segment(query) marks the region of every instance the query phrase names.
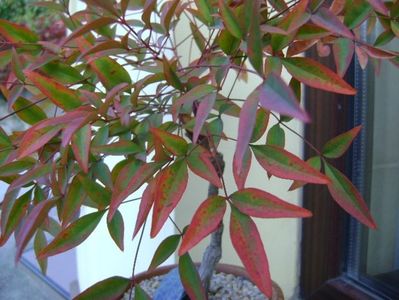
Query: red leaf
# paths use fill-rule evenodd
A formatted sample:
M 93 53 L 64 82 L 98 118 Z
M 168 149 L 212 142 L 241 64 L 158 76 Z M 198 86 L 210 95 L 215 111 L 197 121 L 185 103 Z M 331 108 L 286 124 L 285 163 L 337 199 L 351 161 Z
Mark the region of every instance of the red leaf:
M 326 8 L 324 7 L 320 7 L 316 13 L 312 15 L 311 19 L 313 22 L 315 24 L 322 28 L 323 28 L 331 32 L 342 36 L 351 39 L 353 39 L 353 35 L 349 29 L 344 25 L 336 15 Z
M 347 177 L 338 170 L 332 166 L 325 162 L 325 171 L 327 176 L 331 179 L 331 183 L 328 186 L 329 191 L 334 200 L 347 212 L 352 216 L 365 225 L 373 229 L 377 227 L 370 213 L 364 200 L 360 193 Z
M 185 290 L 188 295 L 189 299 L 194 300 L 207 300 L 207 296 L 196 267 L 191 258 L 189 254 L 185 254 L 179 258 L 179 274 L 183 285 Z
M 251 165 L 252 159 L 252 155 L 251 151 L 248 147 L 245 153 L 241 163 L 241 168 L 240 172 L 237 166 L 237 160 L 234 154 L 233 163 L 233 175 L 235 180 L 236 186 L 237 184 L 238 189 L 240 189 L 244 188 L 245 184 Z
M 157 170 L 162 166 L 157 163 L 147 163 L 142 165 L 141 166 L 129 181 L 125 189 L 119 190 L 115 188 L 112 195 L 111 202 L 108 215 L 108 221 L 112 220 L 113 215 L 123 200 L 128 196 L 134 192 L 145 183 L 148 179 L 154 175 Z
M 152 207 L 154 202 L 154 194 L 157 183 L 157 179 L 156 178 L 153 180 L 149 181 L 149 182 L 146 188 L 143 193 L 140 203 L 138 214 L 136 219 L 136 223 L 133 235 L 133 239 L 136 236 L 142 226 L 144 222 L 147 218 Z
M 193 132 L 193 141 L 194 145 L 196 143 L 202 128 L 207 118 L 215 103 L 216 97 L 216 93 L 213 93 L 206 96 L 200 100 L 199 105 L 197 109 L 195 120 L 195 124 Z
M 218 196 L 212 196 L 201 203 L 199 207 L 196 211 L 183 237 L 182 243 L 179 250 L 178 255 L 180 256 L 184 254 L 205 238 L 206 236 L 215 231 L 218 226 L 223 219 L 224 214 L 226 209 L 226 201 L 224 197 Z
M 26 220 L 23 224 L 16 238 L 17 249 L 16 256 L 16 262 L 21 258 L 22 252 L 37 229 L 43 222 L 47 216 L 49 211 L 54 204 L 55 206 L 55 200 L 49 199 L 41 202 L 33 208 L 29 215 L 27 216 Z
M 240 113 L 239 120 L 237 143 L 235 152 L 234 157 L 234 163 L 237 169 L 237 173 L 242 173 L 242 163 L 250 141 L 252 136 L 253 131 L 256 121 L 256 116 L 259 99 L 259 92 L 257 88 L 250 94 L 244 103 Z
M 362 50 L 364 49 L 358 46 L 355 46 L 355 50 L 356 56 L 358 60 L 360 67 L 364 70 L 366 67 L 368 63 L 368 56 L 365 50 Z
M 40 164 L 28 171 L 13 181 L 9 187 L 8 188 L 7 192 L 11 191 L 23 186 L 28 183 L 34 180 L 42 177 L 47 175 L 52 171 L 51 166 L 50 164 L 46 164 L 44 165 Z
M 246 215 L 239 212 L 236 208 L 232 207 L 230 222 L 230 234 L 232 243 L 237 253 L 245 267 L 248 273 L 250 278 L 260 290 L 263 293 L 270 299 L 272 295 L 272 283 L 269 268 L 267 257 L 257 228 L 252 219 Z
M 379 59 L 390 59 L 394 58 L 399 55 L 399 54 L 388 50 L 382 49 L 368 45 L 361 45 L 358 47 L 360 47 L 371 57 Z
M 72 139 L 72 149 L 76 159 L 83 172 L 88 173 L 89 154 L 90 150 L 91 134 L 91 128 L 90 124 L 88 124 L 76 131 Z
M 9 42 L 16 43 L 36 43 L 39 39 L 37 35 L 33 32 L 31 31 L 25 26 L 11 22 L 8 21 L 3 19 L 0 19 L 0 35 L 4 36 Z
M 321 64 L 311 59 L 303 57 L 293 57 L 291 58 L 285 58 L 283 61 L 284 66 L 285 66 L 290 74 L 295 78 L 305 84 L 312 87 L 332 92 L 343 94 L 352 95 L 356 95 L 356 90 L 347 83 L 335 73 Z
M 338 75 L 342 78 L 344 76 L 353 58 L 355 46 L 353 41 L 349 39 L 343 38 L 339 38 L 334 42 L 333 47 L 333 53 Z
M 151 128 L 150 130 L 153 135 L 163 144 L 168 151 L 177 156 L 181 156 L 185 155 L 187 151 L 188 145 L 184 138 L 181 137 L 177 135 L 173 134 L 170 133 L 157 128 Z
M 131 279 L 117 276 L 114 276 L 98 282 L 84 291 L 73 299 L 76 300 L 113 300 L 120 299 L 129 287 L 131 283 Z
M 230 195 L 234 206 L 238 208 L 243 213 L 254 217 L 267 218 L 287 218 L 308 217 L 313 216 L 311 212 L 301 207 L 289 203 L 267 192 L 254 188 L 247 188 L 238 191 Z
M 299 119 L 305 122 L 309 122 L 310 118 L 306 112 L 302 110 L 297 100 L 295 95 L 292 90 L 281 78 L 281 77 L 271 72 L 266 80 L 256 89 L 259 93 L 260 103 L 264 108 L 270 110 Z
M 330 182 L 325 175 L 314 169 L 301 159 L 293 154 L 279 147 L 270 145 L 252 145 L 251 147 L 260 165 L 269 173 L 280 178 L 305 181 L 309 183 L 326 184 Z
M 209 151 L 199 145 L 194 145 L 191 151 L 190 149 L 187 158 L 187 163 L 191 171 L 201 177 L 208 181 L 219 188 L 221 188 L 222 184 L 217 172 L 214 167 L 212 161 L 212 157 Z
M 176 206 L 182 197 L 187 185 L 188 179 L 187 165 L 185 160 L 181 160 L 175 162 L 171 165 L 160 171 L 154 194 L 154 205 L 152 222 L 151 233 L 152 238 L 157 235 L 173 210 Z

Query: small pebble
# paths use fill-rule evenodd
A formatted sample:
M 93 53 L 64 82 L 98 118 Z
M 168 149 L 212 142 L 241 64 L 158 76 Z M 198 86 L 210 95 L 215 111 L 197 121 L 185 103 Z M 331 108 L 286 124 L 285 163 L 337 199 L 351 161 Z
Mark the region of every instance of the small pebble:
M 262 294 L 256 286 L 251 282 L 243 277 L 237 276 L 231 274 L 219 273 L 214 273 L 211 281 L 209 293 L 209 300 L 267 300 L 268 298 Z M 156 276 L 150 279 L 140 282 L 140 286 L 147 292 L 149 296 L 153 297 L 156 290 L 159 286 L 163 276 Z M 129 300 L 129 291 L 125 293 L 123 300 Z M 134 296 L 134 290 L 133 293 Z

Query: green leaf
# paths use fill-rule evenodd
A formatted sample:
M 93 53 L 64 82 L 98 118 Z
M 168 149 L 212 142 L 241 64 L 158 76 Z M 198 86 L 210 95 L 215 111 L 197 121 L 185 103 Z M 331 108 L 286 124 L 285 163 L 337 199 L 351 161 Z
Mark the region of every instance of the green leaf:
M 284 148 L 285 144 L 285 131 L 281 128 L 279 124 L 276 124 L 270 128 L 267 135 L 267 144 L 270 145 L 278 146 L 279 147 Z
M 241 29 L 238 21 L 236 17 L 224 0 L 219 0 L 218 2 L 220 10 L 221 16 L 228 31 L 234 36 L 239 39 L 241 39 L 243 35 L 243 33 Z
M 137 284 L 134 286 L 135 292 L 134 299 L 137 300 L 151 300 L 150 296 Z
M 313 214 L 304 208 L 291 204 L 267 192 L 254 188 L 244 188 L 230 195 L 233 205 L 241 211 L 241 212 L 250 216 L 262 218 L 288 218 L 309 217 Z
M 181 246 L 179 250 L 179 256 L 183 255 L 200 242 L 207 236 L 211 233 L 216 230 L 219 225 L 222 221 L 226 208 L 226 201 L 224 197 L 218 196 L 211 196 L 203 202 L 201 204 L 196 211 L 187 229 L 184 234 Z
M 338 170 L 326 162 L 324 165 L 326 175 L 330 178 L 331 182 L 328 186 L 329 191 L 334 200 L 347 212 L 352 216 L 365 225 L 372 229 L 376 229 L 376 225 L 371 215 L 363 198 L 360 193 L 347 177 Z
M 195 0 L 195 2 L 199 12 L 205 21 L 206 23 L 206 25 L 211 25 L 213 22 L 213 18 L 211 14 L 212 9 L 210 4 L 208 0 Z
M 333 53 L 338 75 L 341 77 L 343 77 L 352 61 L 355 49 L 355 46 L 353 41 L 349 39 L 343 38 L 339 38 L 334 42 L 333 47 Z
M 251 143 L 258 141 L 263 135 L 266 131 L 269 122 L 270 112 L 262 108 L 259 108 L 256 113 L 256 116 L 255 125 L 253 129 L 252 136 L 250 140 Z
M 177 89 L 179 90 L 183 90 L 183 85 L 179 77 L 176 73 L 176 67 L 171 64 L 165 56 L 163 59 L 163 72 L 165 76 L 166 81 L 171 85 Z
M 263 74 L 263 54 L 261 34 L 260 27 L 260 0 L 246 0 L 245 3 L 245 9 L 249 11 L 251 15 L 247 36 L 247 54 L 251 63 L 254 68 L 259 74 Z
M 356 94 L 356 90 L 347 83 L 335 73 L 321 64 L 311 59 L 303 57 L 292 57 L 283 59 L 283 64 L 291 75 L 301 82 L 311 87 L 327 91 L 343 94 L 352 95 Z
M 13 205 L 8 215 L 7 221 L 3 232 L 3 238 L 8 238 L 15 229 L 21 224 L 22 220 L 26 215 L 28 211 L 28 207 L 29 207 L 32 195 L 32 190 L 29 190 L 29 191 L 25 193 L 17 199 L 16 200 Z
M 35 255 L 38 256 L 39 252 L 47 246 L 47 240 L 44 231 L 40 229 L 38 229 L 35 236 L 34 243 L 34 247 Z M 38 262 L 41 270 L 43 274 L 46 274 L 48 264 L 48 260 L 46 259 L 39 259 Z
M 131 283 L 130 279 L 118 276 L 114 276 L 98 282 L 84 291 L 73 299 L 76 300 L 102 300 L 119 299 L 127 290 Z
M 345 24 L 348 28 L 352 29 L 358 26 L 371 14 L 372 10 L 372 8 L 367 1 L 363 0 L 353 0 L 351 1 L 346 1 L 345 4 L 344 25 Z
M 382 32 L 376 39 L 373 46 L 380 47 L 387 44 L 395 38 L 395 34 L 390 30 L 389 30 Z
M 179 244 L 181 236 L 178 234 L 174 235 L 172 235 L 163 240 L 160 244 L 155 252 L 149 267 L 149 271 L 150 270 L 154 269 L 160 265 L 170 257 L 176 250 Z
M 76 91 L 68 88 L 53 79 L 49 77 L 44 76 L 35 71 L 25 70 L 24 72 L 27 78 L 34 83 L 35 86 L 56 105 L 65 110 L 71 110 L 78 107 L 82 105 L 82 104 Z
M 318 171 L 314 169 L 301 159 L 293 154 L 279 147 L 268 145 L 250 145 L 260 165 L 269 173 L 280 178 L 305 181 L 310 183 L 325 184 L 330 183 L 327 177 Z
M 79 180 L 84 190 L 92 201 L 97 204 L 99 209 L 103 209 L 107 207 L 110 203 L 111 197 L 111 192 L 109 188 L 106 188 L 97 183 L 95 180 L 91 179 L 85 175 L 81 174 L 78 174 L 77 177 Z
M 69 183 L 67 192 L 65 198 L 63 202 L 63 206 L 61 219 L 62 219 L 64 225 L 68 224 L 76 215 L 78 213 L 81 206 L 86 196 L 84 192 L 82 183 L 79 180 L 79 175 L 74 177 L 71 183 Z
M 97 30 L 98 29 L 105 26 L 116 22 L 117 21 L 113 18 L 107 17 L 102 17 L 87 23 L 79 28 L 75 30 L 69 35 L 67 37 L 63 42 L 64 45 L 70 41 L 89 32 L 93 30 Z
M 63 230 L 38 254 L 40 259 L 55 255 L 64 252 L 73 248 L 77 246 L 83 242 L 92 233 L 99 223 L 105 212 L 106 211 L 100 211 L 88 214 L 78 219 Z
M 324 146 L 322 151 L 324 156 L 330 158 L 337 158 L 343 155 L 348 149 L 352 143 L 353 141 L 359 133 L 362 127 L 361 125 L 360 125 L 344 133 L 339 135 L 327 142 Z
M 45 119 L 47 119 L 47 115 L 46 114 L 39 106 L 34 104 L 30 101 L 27 99 L 23 97 L 19 97 L 15 102 L 12 107 L 14 111 L 16 111 L 19 118 L 23 121 L 31 125 L 33 125 Z
M 224 53 L 228 55 L 232 55 L 238 48 L 240 45 L 240 40 L 234 37 L 230 32 L 226 30 L 221 30 L 217 38 L 218 46 L 222 49 Z
M 185 160 L 179 160 L 159 172 L 157 182 L 154 193 L 154 205 L 151 232 L 151 238 L 155 237 L 159 232 L 173 210 L 181 199 L 187 186 L 188 178 L 187 164 Z
M 107 227 L 110 234 L 115 243 L 119 248 L 122 251 L 124 251 L 124 223 L 123 218 L 121 213 L 117 210 L 114 215 L 111 221 L 107 222 Z
M 188 253 L 187 253 L 182 256 L 180 256 L 179 261 L 179 267 L 178 265 L 180 277 L 185 290 L 191 300 L 206 300 L 207 298 L 205 290 L 203 286 L 196 267 Z
M 316 156 L 312 157 L 307 160 L 306 161 L 307 164 L 316 170 L 319 171 L 321 170 L 321 160 L 319 156 Z M 289 191 L 292 191 L 301 187 L 307 184 L 306 182 L 295 180 L 292 184 L 289 189 Z
M 11 68 L 15 76 L 22 82 L 26 81 L 25 80 L 25 77 L 22 71 L 22 64 L 20 60 L 19 56 L 16 51 L 15 48 L 12 48 L 12 53 Z
M 109 90 L 118 85 L 122 83 L 131 83 L 131 79 L 129 74 L 124 67 L 123 67 L 117 62 L 115 60 L 108 57 L 103 57 L 90 62 L 90 65 L 94 71 L 97 75 L 102 84 Z
M 73 84 L 79 82 L 83 82 L 84 78 L 77 69 L 67 64 L 63 63 L 59 61 L 51 61 L 41 67 L 40 70 L 46 76 L 54 79 L 59 82 L 63 84 Z
M 16 175 L 33 167 L 36 162 L 36 160 L 32 158 L 28 157 L 27 157 L 1 166 L 0 171 L 0 176 L 11 176 Z
M 138 153 L 142 151 L 142 150 L 140 146 L 133 142 L 124 140 L 120 140 L 120 141 L 113 143 L 105 145 L 100 145 L 91 147 L 91 151 L 94 153 L 102 153 L 108 155 L 126 155 Z

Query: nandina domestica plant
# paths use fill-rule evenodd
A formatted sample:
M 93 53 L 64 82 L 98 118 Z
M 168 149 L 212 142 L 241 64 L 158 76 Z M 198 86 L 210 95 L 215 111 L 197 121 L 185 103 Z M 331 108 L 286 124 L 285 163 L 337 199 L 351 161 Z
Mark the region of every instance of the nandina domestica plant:
M 331 161 L 342 156 L 360 131 L 360 125 L 332 139 L 313 157 L 304 160 L 284 148 L 284 130 L 293 118 L 309 123 L 309 116 L 300 106 L 301 90 L 305 86 L 345 95 L 356 95 L 356 90 L 342 78 L 355 58 L 364 69 L 369 61 L 385 59 L 398 64 L 398 53 L 380 47 L 399 36 L 399 1 L 325 1 L 321 0 L 275 1 L 172 0 L 159 3 L 155 0 L 131 1 L 85 0 L 86 9 L 72 14 L 68 8 L 69 1 L 45 1 L 39 3 L 58 12 L 71 33 L 60 42 L 43 42 L 27 27 L 0 19 L 1 62 L 13 70 L 0 87 L 11 113 L 1 117 L 1 121 L 14 114 L 29 126 L 26 130 L 14 132 L 0 131 L 0 179 L 9 185 L 1 205 L 1 245 L 15 235 L 18 260 L 30 240 L 34 239 L 37 258 L 44 269 L 48 257 L 78 246 L 92 233 L 102 218 L 106 218 L 111 237 L 122 249 L 124 225 L 119 209 L 135 191 L 144 187 L 133 235 L 137 236 L 152 211 L 151 237 L 156 237 L 185 193 L 189 175 L 201 177 L 209 182 L 209 195 L 197 209 L 189 226 L 159 245 L 150 266 L 153 270 L 176 251 L 179 257 L 179 271 L 184 291 L 180 298 L 205 299 L 210 277 L 221 255 L 222 220 L 229 205 L 231 242 L 253 282 L 266 296 L 271 297 L 272 287 L 267 257 L 254 218 L 274 218 L 311 217 L 310 211 L 287 202 L 258 187 L 250 187 L 245 184 L 254 157 L 265 171 L 265 181 L 272 176 L 293 181 L 291 190 L 309 183 L 326 185 L 333 199 L 358 221 L 371 228 L 376 226 L 361 195 L 347 177 L 332 165 Z M 135 287 L 136 299 L 150 299 L 135 281 L 127 278 L 111 277 L 82 292 L 77 299 L 104 299 L 118 299 L 130 285 Z M 231 93 L 238 81 L 244 81 L 257 77 L 262 82 L 243 99 L 232 98 Z M 198 271 L 190 258 L 189 251 L 208 235 L 213 235 Z M 320 56 L 333 55 L 337 69 L 332 70 L 302 54 L 316 46 Z M 370 29 L 379 23 L 384 31 L 373 43 L 361 39 L 359 28 L 367 24 Z M 225 161 L 219 147 L 221 140 L 228 141 L 235 149 L 233 161 Z M 222 129 L 227 116 L 237 119 L 238 129 L 234 136 L 228 136 Z M 227 190 L 224 172 L 225 164 L 232 164 L 236 190 Z M 180 53 L 179 45 L 189 40 L 199 55 Z M 192 32 L 185 37 L 176 37 L 176 28 L 188 25 Z M 120 156 L 120 162 L 111 169 L 103 160 L 109 156 Z M 81 206 L 96 208 L 95 212 L 78 217 Z M 225 89 L 227 75 L 236 76 L 231 88 Z M 269 118 L 276 118 L 278 126 L 268 127 Z M 283 79 L 283 70 L 289 73 L 290 81 Z M 56 210 L 57 220 L 48 213 Z M 47 242 L 45 232 L 53 237 Z

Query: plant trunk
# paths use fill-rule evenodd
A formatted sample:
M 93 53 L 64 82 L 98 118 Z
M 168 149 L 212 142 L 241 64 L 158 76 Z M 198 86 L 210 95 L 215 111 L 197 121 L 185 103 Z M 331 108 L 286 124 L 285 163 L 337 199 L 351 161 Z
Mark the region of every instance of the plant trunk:
M 222 255 L 222 246 L 223 222 L 221 222 L 218 227 L 211 235 L 211 239 L 210 243 L 206 249 L 203 256 L 201 264 L 199 270 L 199 274 L 205 289 L 208 293 L 211 278 L 217 264 L 220 260 Z M 221 177 L 223 173 L 225 164 L 221 153 L 217 153 L 215 159 L 213 163 L 218 173 L 219 177 Z M 218 188 L 210 183 L 208 191 L 208 197 L 215 195 L 218 195 Z

